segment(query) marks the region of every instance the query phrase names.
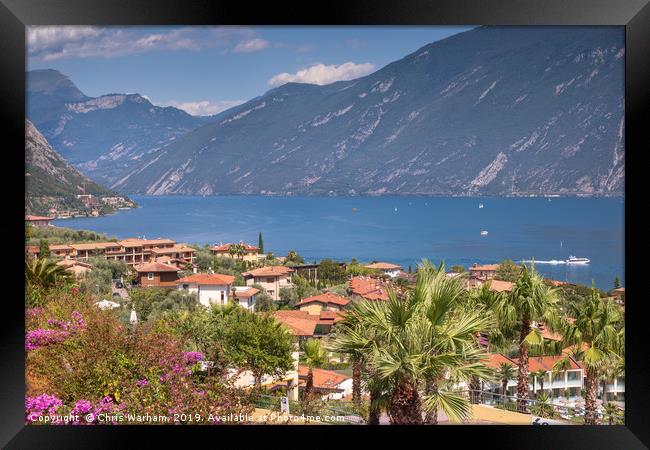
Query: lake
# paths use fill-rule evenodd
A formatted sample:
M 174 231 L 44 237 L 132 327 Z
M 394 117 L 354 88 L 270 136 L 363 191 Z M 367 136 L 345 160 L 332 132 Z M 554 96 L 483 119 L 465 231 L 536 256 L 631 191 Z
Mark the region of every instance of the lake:
M 536 259 L 536 269 L 553 279 L 590 285 L 593 279 L 598 287 L 610 290 L 617 275 L 624 286 L 624 198 L 449 198 L 415 197 L 293 197 L 237 196 L 196 197 L 180 196 L 132 196 L 141 208 L 122 211 L 105 217 L 55 220 L 54 225 L 96 231 L 120 238 L 135 237 L 157 238 L 164 237 L 187 243 L 208 244 L 243 241 L 257 245 L 258 233 L 262 232 L 266 251 L 281 256 L 294 249 L 309 262 L 326 258 L 349 260 L 354 257 L 361 261 L 379 260 L 402 264 L 405 269 L 426 257 L 436 263 L 443 258 L 448 266 L 458 264 L 468 267 L 474 263 L 494 263 L 507 258 L 517 261 Z M 555 260 L 564 260 L 571 255 L 590 258 L 591 264 L 584 266 L 549 263 Z M 489 231 L 485 237 L 480 234 L 482 230 Z

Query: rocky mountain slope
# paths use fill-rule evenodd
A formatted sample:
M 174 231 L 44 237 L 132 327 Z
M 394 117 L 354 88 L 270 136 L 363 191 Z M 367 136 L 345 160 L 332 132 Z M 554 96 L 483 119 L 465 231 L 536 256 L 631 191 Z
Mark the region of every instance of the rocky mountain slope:
M 69 164 L 52 148 L 43 136 L 30 121 L 26 121 L 25 162 L 26 186 L 25 193 L 26 209 L 28 213 L 46 214 L 49 207 L 53 207 L 82 210 L 87 208 L 76 196 L 85 193 L 100 197 L 119 195 L 115 192 L 101 186 L 90 180 Z
M 624 30 L 612 27 L 480 27 L 425 46 L 367 76 L 324 86 L 288 83 L 233 109 L 222 113 L 210 123 L 138 154 L 130 167 L 113 165 L 109 185 L 120 192 L 157 195 L 174 194 L 395 195 L 520 195 L 556 193 L 570 195 L 622 195 L 624 188 Z M 97 158 L 112 158 L 112 150 Z

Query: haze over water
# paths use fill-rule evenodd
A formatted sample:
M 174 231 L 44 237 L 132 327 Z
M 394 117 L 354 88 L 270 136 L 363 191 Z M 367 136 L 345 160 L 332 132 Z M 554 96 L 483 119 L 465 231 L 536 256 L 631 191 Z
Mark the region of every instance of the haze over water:
M 616 275 L 624 282 L 624 198 L 618 198 L 486 198 L 376 197 L 290 197 L 234 196 L 199 197 L 175 196 L 132 196 L 140 208 L 102 217 L 56 220 L 54 225 L 95 231 L 119 238 L 141 236 L 148 238 L 167 237 L 181 242 L 208 244 L 243 241 L 257 245 L 258 232 L 262 232 L 266 250 L 280 256 L 295 248 L 309 263 L 325 258 L 348 260 L 354 257 L 361 261 L 380 260 L 415 266 L 423 257 L 437 263 L 443 258 L 448 266 L 458 264 L 468 267 L 474 263 L 495 263 L 507 258 L 517 261 L 536 259 L 536 270 L 553 279 L 590 285 L 593 279 L 598 287 L 610 290 Z M 571 255 L 589 258 L 591 263 L 585 266 L 543 263 L 544 261 L 565 260 Z M 481 236 L 481 230 L 489 231 L 487 236 Z

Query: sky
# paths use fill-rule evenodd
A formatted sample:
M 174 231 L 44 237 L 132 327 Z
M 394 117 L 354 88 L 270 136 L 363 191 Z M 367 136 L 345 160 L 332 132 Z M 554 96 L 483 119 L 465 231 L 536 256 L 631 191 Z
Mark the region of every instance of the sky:
M 27 69 L 55 69 L 70 77 L 80 90 L 91 97 L 112 93 L 139 93 L 158 106 L 177 106 L 193 115 L 212 115 L 260 95 L 272 88 L 291 81 L 323 84 L 360 77 L 371 73 L 427 44 L 473 28 L 468 26 L 388 27 L 369 26 L 361 27 L 332 26 L 328 27 L 105 27 L 75 26 L 32 26 L 27 29 Z

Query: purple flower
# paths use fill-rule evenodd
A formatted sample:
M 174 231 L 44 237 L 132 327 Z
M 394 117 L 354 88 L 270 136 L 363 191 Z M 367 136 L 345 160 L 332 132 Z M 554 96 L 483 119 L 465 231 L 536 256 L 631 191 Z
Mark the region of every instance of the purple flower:
M 136 386 L 141 387 L 147 386 L 149 384 L 147 379 L 145 378 L 136 381 Z
M 200 352 L 183 352 L 183 358 L 185 363 L 188 364 L 194 364 L 198 362 L 203 360 L 204 358 L 203 354 Z
M 32 421 L 40 416 L 44 414 L 55 414 L 58 408 L 62 405 L 62 401 L 53 395 L 41 394 L 40 396 L 34 397 L 26 397 L 25 404 L 26 416 L 28 420 Z
M 54 343 L 62 342 L 69 336 L 69 332 L 61 330 L 37 329 L 27 332 L 25 340 L 25 349 L 28 351 Z
M 91 402 L 86 400 L 79 400 L 75 403 L 74 407 L 71 412 L 72 415 L 82 415 L 86 414 L 92 410 L 93 406 Z

